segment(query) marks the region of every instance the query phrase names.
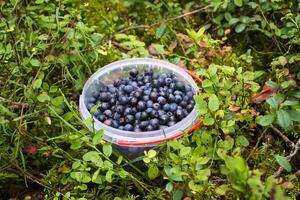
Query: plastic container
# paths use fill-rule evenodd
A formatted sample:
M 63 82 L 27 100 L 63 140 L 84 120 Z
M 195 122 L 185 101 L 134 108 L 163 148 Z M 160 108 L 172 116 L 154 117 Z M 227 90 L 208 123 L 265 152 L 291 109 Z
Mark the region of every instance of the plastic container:
M 114 128 L 106 125 L 94 118 L 94 126 L 95 130 L 104 129 L 104 135 L 103 139 L 113 143 L 114 148 L 118 149 L 129 157 L 132 158 L 143 154 L 144 151 L 149 149 L 158 144 L 182 136 L 184 133 L 192 131 L 199 126 L 202 125 L 202 121 L 198 121 L 198 115 L 195 107 L 189 114 L 188 116 L 176 124 L 170 127 L 166 127 L 160 130 L 144 132 L 132 132 L 120 130 Z M 163 73 L 172 73 L 179 79 L 190 86 L 196 95 L 198 92 L 198 88 L 195 82 L 192 78 L 191 73 L 173 64 L 161 60 L 146 58 L 137 58 L 114 62 L 101 68 L 88 79 L 84 86 L 82 94 L 80 97 L 80 105 L 79 105 L 81 116 L 84 121 L 91 116 L 91 115 L 87 108 L 87 100 L 96 89 L 102 85 L 108 85 L 113 84 L 114 81 L 129 76 L 129 71 L 133 68 L 137 68 L 141 73 L 146 67 L 151 66 L 154 72 Z M 194 76 L 198 82 L 202 82 L 199 77 Z M 88 128 L 92 130 L 92 126 Z

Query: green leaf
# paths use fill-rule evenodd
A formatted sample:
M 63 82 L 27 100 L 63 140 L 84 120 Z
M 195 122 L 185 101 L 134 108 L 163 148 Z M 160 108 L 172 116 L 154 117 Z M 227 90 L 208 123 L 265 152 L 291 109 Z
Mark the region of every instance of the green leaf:
M 213 64 L 211 64 L 208 69 L 209 70 L 207 70 L 209 74 L 211 77 L 215 75 L 216 75 L 217 69 L 217 65 Z
M 47 93 L 46 94 L 45 92 L 37 96 L 37 100 L 41 102 L 51 101 L 50 100 L 50 98 Z
M 92 141 L 93 145 L 97 145 L 101 143 L 103 135 L 103 130 L 98 130 L 100 131 L 97 131 L 93 137 Z
M 237 137 L 236 140 L 236 145 L 238 146 L 242 146 L 246 147 L 249 146 L 249 142 L 245 136 L 241 135 Z
M 103 152 L 108 158 L 112 153 L 112 147 L 110 143 L 105 143 L 103 146 Z
M 159 27 L 156 32 L 156 39 L 159 39 L 165 34 L 166 30 L 167 27 L 165 23 L 162 23 Z
M 72 165 L 72 169 L 76 169 L 80 167 L 81 163 L 81 162 L 82 161 L 79 160 L 75 161 Z
M 39 89 L 41 87 L 42 83 L 42 79 L 38 79 L 34 81 L 33 84 L 33 89 Z
M 286 111 L 289 115 L 291 120 L 293 121 L 300 122 L 300 111 L 296 110 L 288 110 Z
M 95 182 L 97 180 L 100 170 L 101 169 L 97 169 L 94 173 L 91 180 L 93 181 L 91 182 Z
M 272 124 L 275 119 L 275 116 L 271 114 L 263 116 L 259 116 L 256 118 L 256 122 L 262 126 L 267 126 L 271 124 Z
M 267 81 L 266 84 L 266 85 L 271 87 L 274 88 L 279 88 L 279 85 L 275 82 L 271 81 Z
M 284 101 L 281 105 L 282 106 L 295 106 L 299 104 L 299 101 L 288 100 Z
M 277 117 L 279 125 L 284 129 L 286 129 L 290 126 L 291 120 L 289 113 L 287 111 L 280 109 L 277 113 Z
M 154 158 L 156 155 L 157 154 L 156 151 L 151 149 L 152 150 L 149 150 L 148 154 L 147 154 L 149 158 Z
M 230 26 L 231 25 L 235 24 L 240 21 L 240 19 L 238 18 L 232 18 L 229 22 Z
M 224 16 L 227 21 L 229 22 L 232 18 L 231 14 L 229 12 L 225 12 Z
M 180 150 L 180 156 L 182 157 L 187 155 L 190 154 L 191 150 L 191 147 L 182 147 Z
M 235 28 L 235 32 L 237 33 L 241 33 L 246 27 L 246 25 L 242 23 L 238 24 Z
M 101 166 L 103 162 L 98 152 L 96 151 L 91 151 L 87 152 L 87 153 L 83 155 L 83 160 L 86 161 L 90 161 L 95 164 L 95 165 L 99 167 Z
M 219 105 L 220 105 L 218 97 L 214 94 L 210 96 L 209 99 L 208 106 L 211 111 L 217 111 L 219 109 Z
M 173 183 L 172 182 L 168 182 L 166 186 L 166 191 L 171 192 L 173 189 Z
M 215 121 L 213 118 L 209 117 L 207 118 L 205 118 L 204 121 L 204 125 L 209 126 L 209 125 L 213 125 Z
M 32 59 L 31 58 L 30 63 L 32 66 L 37 66 L 35 67 L 40 66 L 40 61 L 36 59 Z
M 148 175 L 150 179 L 155 179 L 159 174 L 159 170 L 157 166 L 155 165 L 150 165 L 149 169 L 148 170 Z
M 199 157 L 197 160 L 197 164 L 199 164 L 203 165 L 207 163 L 209 163 L 207 162 L 211 159 L 208 157 Z
M 281 156 L 277 154 L 276 156 L 275 154 L 275 157 L 276 161 L 280 164 L 279 165 L 289 172 L 290 172 L 292 168 L 290 163 L 289 162 L 286 158 L 286 157 Z
M 178 189 L 174 191 L 176 192 L 173 193 L 172 199 L 175 200 L 181 200 L 183 196 L 183 191 L 182 191 Z
M 234 4 L 239 7 L 242 7 L 243 3 L 243 0 L 234 0 Z
M 272 107 L 270 108 L 277 109 L 279 105 L 280 104 L 284 101 L 284 97 L 283 95 L 279 93 L 280 94 L 276 94 L 272 97 L 266 100 L 266 102 Z
M 222 195 L 222 196 L 226 194 L 226 192 L 230 190 L 230 188 L 227 184 L 223 184 L 223 185 L 218 186 L 215 190 L 217 194 Z
M 207 181 L 209 176 L 211 175 L 211 173 L 210 169 L 205 169 L 197 171 L 197 174 L 195 178 L 197 181 Z
M 213 82 L 207 79 L 205 79 L 202 83 L 202 87 L 205 88 L 209 87 L 213 85 Z

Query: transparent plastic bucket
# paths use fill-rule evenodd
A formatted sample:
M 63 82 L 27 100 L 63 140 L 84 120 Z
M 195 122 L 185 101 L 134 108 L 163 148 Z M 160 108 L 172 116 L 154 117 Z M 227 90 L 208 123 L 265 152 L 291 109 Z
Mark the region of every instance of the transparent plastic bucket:
M 191 86 L 192 89 L 195 94 L 199 93 L 197 85 L 189 73 L 185 70 L 175 65 L 165 61 L 147 58 L 135 58 L 131 59 L 114 62 L 101 68 L 90 77 L 85 84 L 80 99 L 79 107 L 81 116 L 84 121 L 91 116 L 91 114 L 86 106 L 88 99 L 97 88 L 104 85 L 112 85 L 115 80 L 118 80 L 129 76 L 129 72 L 132 68 L 136 68 L 141 73 L 146 67 L 151 66 L 154 72 L 159 73 L 173 73 L 178 79 Z M 175 125 L 158 130 L 145 132 L 136 132 L 120 130 L 106 125 L 94 118 L 94 129 L 97 130 L 104 129 L 104 134 L 103 139 L 113 143 L 113 146 L 130 157 L 135 157 L 144 153 L 143 152 L 163 142 L 180 137 L 186 132 L 190 132 L 198 126 L 202 125 L 202 121 L 198 122 L 198 114 L 195 107 L 189 114 L 189 115 Z M 93 128 L 89 127 L 91 131 Z M 202 80 L 198 78 L 200 82 Z

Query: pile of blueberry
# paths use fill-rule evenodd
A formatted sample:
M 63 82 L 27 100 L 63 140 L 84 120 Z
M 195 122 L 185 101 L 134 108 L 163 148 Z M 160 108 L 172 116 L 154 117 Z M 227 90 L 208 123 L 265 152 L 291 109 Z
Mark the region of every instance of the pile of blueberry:
M 152 67 L 147 67 L 140 75 L 137 69 L 131 69 L 129 73 L 130 77 L 117 80 L 112 85 L 100 87 L 98 91 L 95 91 L 88 100 L 88 104 L 87 106 L 89 110 L 96 104 L 100 103 L 100 106 L 94 114 L 95 118 L 107 125 L 122 130 L 140 132 L 157 130 L 167 126 L 171 126 L 182 120 L 184 118 L 193 110 L 195 103 L 193 99 L 194 94 L 190 86 L 185 84 L 177 78 L 172 73 L 161 73 L 163 74 L 154 73 Z

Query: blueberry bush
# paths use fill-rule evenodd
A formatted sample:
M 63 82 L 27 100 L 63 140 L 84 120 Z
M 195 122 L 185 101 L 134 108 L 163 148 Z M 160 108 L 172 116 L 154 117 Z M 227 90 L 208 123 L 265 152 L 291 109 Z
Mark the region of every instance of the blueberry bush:
M 85 1 L 71 0 L 9 0 L 0 2 L 0 148 L 0 199 L 110 199 L 114 200 L 149 199 L 196 199 L 277 199 L 300 199 L 300 90 L 299 86 L 300 78 L 300 39 L 300 2 L 296 0 L 291 1 L 273 0 L 215 0 L 211 1 L 147 0 L 89 0 Z M 86 127 L 93 124 L 93 118 L 82 121 L 78 107 L 80 94 L 86 80 L 99 68 L 114 61 L 134 57 L 151 57 L 165 60 L 188 69 L 203 80 L 198 95 L 187 99 L 197 110 L 204 124 L 193 132 L 144 152 L 143 156 L 132 159 L 128 158 L 103 139 L 103 130 L 91 131 Z M 141 101 L 138 106 L 142 112 L 154 102 Z M 182 118 L 187 114 L 173 105 L 174 113 Z M 150 129 L 162 122 L 157 120 L 158 116 L 154 115 Z M 159 99 L 158 107 L 166 105 L 167 96 Z M 142 113 L 125 118 L 129 122 L 142 116 Z M 183 95 L 175 94 L 174 101 L 179 103 Z M 98 106 L 93 104 L 90 108 L 92 113 L 97 112 Z M 105 110 L 105 118 L 114 114 Z M 131 99 L 132 106 L 139 103 Z M 126 87 L 126 91 L 131 92 L 132 87 Z M 151 96 L 156 101 L 158 93 Z M 111 126 L 113 121 L 104 119 Z M 136 77 L 136 72 L 132 71 L 131 76 Z M 135 106 L 125 112 L 131 113 Z M 127 102 L 123 97 L 117 100 Z M 170 119 L 162 114 L 165 121 Z M 127 126 L 128 131 L 135 128 Z M 180 84 L 175 87 L 183 88 Z

